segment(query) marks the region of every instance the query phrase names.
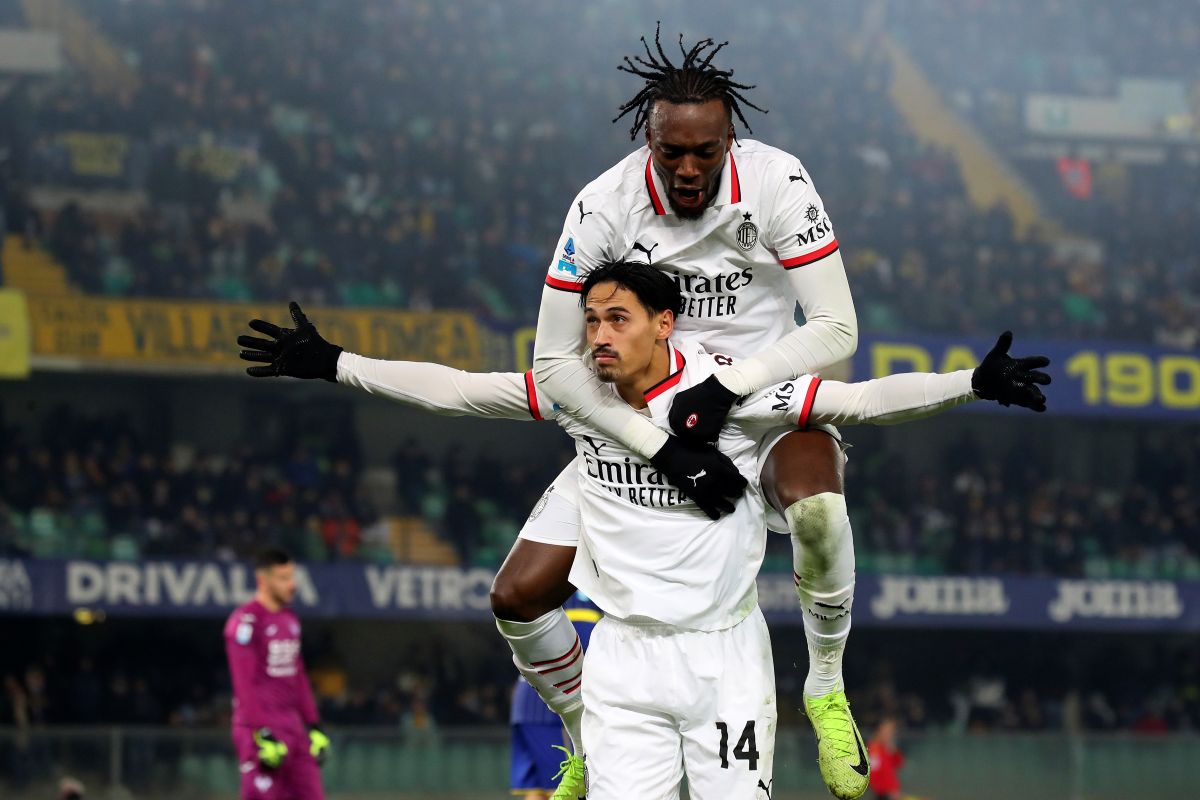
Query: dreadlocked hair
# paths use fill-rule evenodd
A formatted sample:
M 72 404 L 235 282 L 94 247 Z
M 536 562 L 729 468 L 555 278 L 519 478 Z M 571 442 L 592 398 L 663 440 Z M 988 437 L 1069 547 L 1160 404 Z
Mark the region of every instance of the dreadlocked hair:
M 658 57 L 652 52 L 645 37 L 641 37 L 646 56 L 625 57 L 617 69 L 643 79 L 644 86 L 633 98 L 619 107 L 620 114 L 611 121 L 615 122 L 630 113 L 634 113 L 630 136 L 633 140 L 647 124 L 655 102 L 661 99 L 674 104 L 700 103 L 721 99 L 729 112 L 737 117 L 748 132 L 753 133 L 742 112 L 741 103 L 764 114 L 767 110 L 752 103 L 741 93 L 756 87 L 731 81 L 734 70 L 722 70 L 712 65 L 713 59 L 729 42 L 717 44 L 710 38 L 700 40 L 689 49 L 684 49 L 682 33 L 679 37 L 679 46 L 683 61 L 677 66 L 671 63 L 660 42 L 661 23 L 656 25 L 655 43 Z

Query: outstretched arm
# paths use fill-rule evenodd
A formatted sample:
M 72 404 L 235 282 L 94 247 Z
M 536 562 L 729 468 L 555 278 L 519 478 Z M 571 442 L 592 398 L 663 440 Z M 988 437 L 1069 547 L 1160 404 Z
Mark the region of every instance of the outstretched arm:
M 544 401 L 540 402 L 530 376 L 517 373 L 472 373 L 433 363 L 378 360 L 343 351 L 337 363 L 337 382 L 382 396 L 407 406 L 446 416 L 468 416 L 525 420 L 545 418 L 549 410 Z
M 930 416 L 977 399 L 971 385 L 972 370 L 962 370 L 946 374 L 926 373 L 905 373 L 854 383 L 813 380 L 817 385 L 806 424 L 825 423 L 839 425 L 865 423 L 884 425 L 902 423 Z
M 260 364 L 246 370 L 252 377 L 294 377 L 335 381 L 416 408 L 447 416 L 470 416 L 518 419 L 541 419 L 552 415 L 551 405 L 545 397 L 539 397 L 531 376 L 517 373 L 471 373 L 438 364 L 374 359 L 346 352 L 323 338 L 294 301 L 288 307 L 296 328 L 283 328 L 262 320 L 253 320 L 249 324 L 252 329 L 270 338 L 238 336 L 242 359 Z
M 855 383 L 822 380 L 811 375 L 776 386 L 747 400 L 733 417 L 752 423 L 794 423 L 801 427 L 817 423 L 844 424 L 896 424 L 930 416 L 977 399 L 994 400 L 1004 405 L 1017 405 L 1041 412 L 1046 411 L 1046 400 L 1038 386 L 1050 384 L 1050 376 L 1039 369 L 1050 364 L 1044 356 L 1013 357 L 1008 354 L 1013 335 L 1006 331 L 976 369 L 947 373 L 903 373 Z

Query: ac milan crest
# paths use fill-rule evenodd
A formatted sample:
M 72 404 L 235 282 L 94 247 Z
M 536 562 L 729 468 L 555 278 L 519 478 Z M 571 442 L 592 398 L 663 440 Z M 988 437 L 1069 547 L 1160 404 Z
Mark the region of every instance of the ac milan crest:
M 754 247 L 758 240 L 758 227 L 750 220 L 752 213 L 744 213 L 744 220 L 737 229 L 736 236 L 739 247 L 743 250 L 748 251 Z

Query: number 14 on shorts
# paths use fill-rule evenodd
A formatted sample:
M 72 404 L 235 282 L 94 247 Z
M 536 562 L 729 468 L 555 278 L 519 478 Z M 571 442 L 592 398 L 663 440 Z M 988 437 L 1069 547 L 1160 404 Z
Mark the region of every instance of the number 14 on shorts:
M 747 761 L 749 771 L 757 771 L 760 754 L 757 748 L 755 733 L 755 721 L 751 720 L 746 722 L 733 750 L 734 759 Z M 724 721 L 717 721 L 715 724 L 720 734 L 719 755 L 722 769 L 727 769 L 731 767 L 729 759 L 729 726 Z

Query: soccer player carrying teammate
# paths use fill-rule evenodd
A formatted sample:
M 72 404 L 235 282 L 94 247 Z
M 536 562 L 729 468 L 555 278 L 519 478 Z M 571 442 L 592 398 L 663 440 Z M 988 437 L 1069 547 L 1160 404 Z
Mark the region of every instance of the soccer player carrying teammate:
M 750 88 L 713 63 L 723 46 L 705 38 L 671 60 L 656 33 L 654 45 L 619 68 L 643 81 L 638 93 L 621 107 L 618 119 L 632 113 L 631 139 L 644 132 L 645 144 L 585 187 L 571 203 L 543 291 L 535 347 L 534 372 L 537 383 L 557 405 L 651 464 L 711 517 L 728 512 L 739 493 L 732 464 L 709 448 L 736 400 L 778 383 L 817 373 L 853 355 L 857 344 L 857 322 L 836 235 L 809 173 L 795 156 L 756 141 L 735 139 L 734 116 L 750 131 L 742 110 Z M 821 776 L 839 798 L 858 798 L 867 788 L 867 768 L 856 745 L 861 740 L 844 694 L 841 665 L 850 626 L 854 581 L 854 550 L 843 492 L 841 441 L 828 426 L 763 435 L 763 493 L 774 514 L 772 527 L 791 532 L 810 659 L 805 685 L 805 709 L 817 736 Z M 711 350 L 739 358 L 675 397 L 669 418 L 671 435 L 612 396 L 579 357 L 582 328 L 574 307 L 582 276 L 607 260 L 641 260 L 674 279 L 686 299 L 677 325 Z M 567 577 L 572 558 L 565 548 L 522 537 L 495 578 L 493 610 L 519 669 L 529 678 L 529 664 L 554 652 L 569 638 L 569 624 L 557 604 L 569 591 Z M 571 731 L 578 725 L 579 702 L 534 682 Z M 562 798 L 576 798 L 581 767 L 567 774 Z M 804 313 L 805 325 L 795 326 L 796 302 Z
M 246 800 L 324 800 L 320 769 L 329 747 L 329 740 L 321 728 L 300 650 L 300 623 L 289 606 L 296 591 L 295 566 L 287 552 L 272 548 L 261 551 L 255 562 L 257 590 L 254 599 L 233 611 L 225 625 L 224 638 L 234 695 L 232 734 L 241 773 L 241 799 Z
M 553 408 L 527 374 L 472 375 L 437 365 L 379 361 L 349 354 L 323 340 L 294 303 L 295 329 L 282 329 L 257 319 L 250 325 L 273 340 L 239 337 L 245 359 L 267 363 L 251 374 L 324 377 L 441 413 L 522 418 L 553 416 L 577 442 L 576 477 L 562 486 L 579 506 L 579 547 L 569 579 L 604 611 L 588 651 L 582 732 L 591 784 L 578 790 L 592 799 L 676 796 L 685 767 L 692 794 L 698 800 L 758 798 L 771 789 L 776 712 L 770 640 L 758 606 L 755 580 L 765 549 L 765 496 L 760 484 L 763 434 L 785 425 L 803 428 L 816 423 L 893 422 L 914 419 L 994 392 L 1019 405 L 1045 406 L 1036 385 L 1049 377 L 1033 370 L 1046 359 L 1012 359 L 1006 354 L 1012 336 L 1006 334 L 978 368 L 944 375 L 908 374 L 848 385 L 808 376 L 745 397 L 720 430 L 720 445 L 750 488 L 732 513 L 714 521 L 647 460 L 610 439 L 586 421 Z M 732 359 L 708 352 L 692 338 L 675 334 L 674 322 L 685 301 L 675 281 L 645 264 L 613 263 L 593 269 L 582 285 L 589 353 L 580 360 L 591 365 L 612 395 L 658 424 L 666 424 L 674 396 L 704 381 Z M 579 694 L 579 643 L 575 637 L 559 658 L 535 666 L 555 684 L 565 692 Z M 866 776 L 865 746 L 858 738 L 853 743 Z

